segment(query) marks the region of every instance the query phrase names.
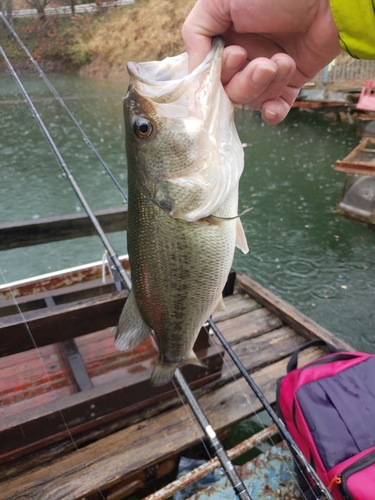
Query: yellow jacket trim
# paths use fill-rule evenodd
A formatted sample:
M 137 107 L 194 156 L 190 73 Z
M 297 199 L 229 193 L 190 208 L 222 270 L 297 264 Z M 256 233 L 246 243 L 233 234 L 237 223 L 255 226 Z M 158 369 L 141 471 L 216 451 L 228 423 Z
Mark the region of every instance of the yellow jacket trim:
M 367 59 L 375 59 L 375 0 L 330 0 L 331 7 L 335 23 L 339 31 L 340 44 L 342 48 L 354 58 Z

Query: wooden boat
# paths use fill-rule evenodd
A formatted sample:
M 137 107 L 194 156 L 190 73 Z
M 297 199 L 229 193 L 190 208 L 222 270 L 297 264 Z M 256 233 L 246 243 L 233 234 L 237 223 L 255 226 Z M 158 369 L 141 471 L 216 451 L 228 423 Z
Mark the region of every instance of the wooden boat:
M 2 499 L 121 499 L 137 491 L 144 495 L 157 489 L 158 481 L 175 469 L 180 455 L 200 444 L 203 434 L 172 384 L 159 388 L 152 388 L 148 381 L 157 352 L 150 339 L 131 353 L 119 353 L 113 346 L 113 331 L 127 296 L 127 291 L 117 289 L 107 269 L 106 282 L 102 282 L 102 262 L 92 264 L 0 286 L 0 395 L 0 478 Z M 232 272 L 226 288 L 225 310 L 214 314 L 214 320 L 271 404 L 275 402 L 275 381 L 283 375 L 289 355 L 307 339 L 322 338 L 341 348 L 350 348 L 346 344 L 248 277 Z M 199 356 L 205 361 L 207 368 L 188 366 L 182 370 L 212 426 L 220 436 L 225 435 L 233 425 L 261 410 L 261 405 L 230 360 L 223 356 L 223 349 L 203 330 L 195 346 Z M 300 357 L 304 363 L 322 354 L 319 348 L 310 348 Z M 276 433 L 273 425 L 260 436 L 252 438 L 251 445 Z M 128 269 L 127 257 L 122 257 L 123 266 Z

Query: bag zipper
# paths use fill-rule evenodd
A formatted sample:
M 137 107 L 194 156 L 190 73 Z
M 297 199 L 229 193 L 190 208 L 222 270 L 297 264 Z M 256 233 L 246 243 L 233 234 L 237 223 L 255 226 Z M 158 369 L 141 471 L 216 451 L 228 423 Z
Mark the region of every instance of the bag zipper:
M 354 499 L 347 487 L 347 482 L 350 476 L 354 474 L 375 463 L 375 450 L 373 450 L 349 466 L 340 473 L 332 478 L 329 484 L 328 488 L 329 492 L 336 483 L 341 490 L 344 500 L 354 500 Z

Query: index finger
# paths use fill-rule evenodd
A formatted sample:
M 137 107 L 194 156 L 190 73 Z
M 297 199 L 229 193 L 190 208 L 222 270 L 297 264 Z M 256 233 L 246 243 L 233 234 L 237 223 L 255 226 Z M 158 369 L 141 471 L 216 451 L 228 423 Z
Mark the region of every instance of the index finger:
M 219 7 L 219 3 L 212 0 L 198 0 L 190 13 L 186 19 L 182 29 L 182 35 L 189 58 L 189 70 L 191 71 L 197 67 L 204 59 L 211 47 L 212 43 L 212 37 L 225 33 L 231 24 L 229 12 L 226 11 Z

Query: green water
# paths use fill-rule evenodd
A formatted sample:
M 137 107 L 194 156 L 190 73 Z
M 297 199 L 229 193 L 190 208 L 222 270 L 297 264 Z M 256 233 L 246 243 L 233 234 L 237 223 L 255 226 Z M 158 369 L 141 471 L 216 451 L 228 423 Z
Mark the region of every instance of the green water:
M 246 166 L 240 189 L 240 205 L 254 209 L 242 219 L 251 249 L 246 257 L 236 250 L 234 268 L 246 273 L 358 349 L 375 352 L 375 281 L 373 276 L 375 265 L 375 229 L 365 224 L 345 219 L 333 212 L 342 196 L 344 174 L 332 171 L 335 160 L 343 157 L 360 141 L 357 126 L 334 122 L 322 115 L 293 111 L 285 122 L 275 127 L 265 126 L 255 113 L 239 109 L 236 113 L 236 122 L 242 141 L 251 145 L 245 148 Z M 2 76 L 0 80 L 0 203 L 1 223 L 78 212 L 82 210 L 29 109 L 11 78 Z M 124 84 L 117 82 L 97 81 L 75 77 L 55 76 L 50 79 L 85 131 L 121 184 L 126 188 L 126 170 L 123 140 L 122 97 L 125 92 Z M 40 114 L 93 210 L 122 206 L 122 197 L 62 110 L 61 105 L 49 99 L 50 95 L 41 78 L 29 76 L 21 80 L 33 98 Z M 9 251 L 0 252 L 0 283 L 6 282 L 101 259 L 103 248 L 97 236 Z M 118 253 L 126 253 L 126 237 L 122 234 L 109 234 L 109 239 Z

